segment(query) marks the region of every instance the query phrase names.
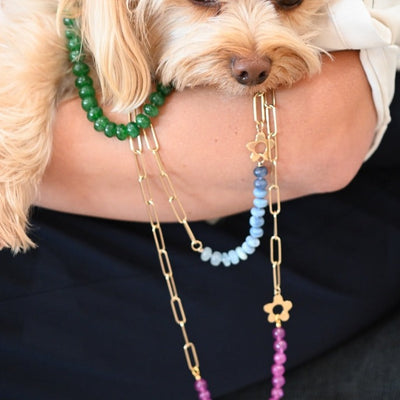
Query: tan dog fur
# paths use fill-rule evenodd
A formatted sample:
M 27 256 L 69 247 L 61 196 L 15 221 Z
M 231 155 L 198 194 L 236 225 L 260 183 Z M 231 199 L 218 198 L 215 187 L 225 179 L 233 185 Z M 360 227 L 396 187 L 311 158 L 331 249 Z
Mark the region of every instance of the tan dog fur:
M 9 247 L 15 252 L 24 251 L 34 245 L 27 235 L 29 209 L 37 194 L 37 188 L 51 155 L 52 141 L 52 122 L 59 102 L 76 94 L 61 22 L 63 16 L 78 17 L 86 53 L 93 56 L 92 76 L 103 96 L 102 100 L 121 112 L 129 112 L 141 105 L 149 94 L 155 79 L 165 84 L 172 82 L 178 91 L 186 87 L 211 86 L 234 95 L 246 95 L 282 86 L 289 86 L 301 78 L 318 72 L 320 68 L 320 53 L 310 42 L 316 32 L 314 21 L 322 11 L 327 0 L 305 0 L 296 8 L 285 10 L 277 6 L 277 0 L 238 0 L 216 1 L 207 7 L 190 0 L 3 0 L 0 4 L 0 248 Z M 271 70 L 265 82 L 254 86 L 241 85 L 232 76 L 231 64 L 234 57 L 255 58 L 270 57 Z

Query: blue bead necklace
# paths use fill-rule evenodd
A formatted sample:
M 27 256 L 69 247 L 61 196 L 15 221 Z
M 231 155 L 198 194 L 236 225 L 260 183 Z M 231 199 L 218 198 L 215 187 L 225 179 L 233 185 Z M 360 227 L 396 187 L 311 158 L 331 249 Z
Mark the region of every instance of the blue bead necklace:
M 267 188 L 268 184 L 265 178 L 268 172 L 266 166 L 257 166 L 253 172 L 255 176 L 253 195 L 254 195 L 253 206 L 250 212 L 251 215 L 249 219 L 249 234 L 245 239 L 241 246 L 238 246 L 234 249 L 222 252 L 213 250 L 209 247 L 205 247 L 202 252 L 200 257 L 202 261 L 207 262 L 216 267 L 222 265 L 225 267 L 229 267 L 232 265 L 236 265 L 243 261 L 247 260 L 249 255 L 252 255 L 260 244 L 260 239 L 263 237 L 264 233 L 263 227 L 265 222 L 264 217 L 266 208 L 268 204 L 267 195 Z

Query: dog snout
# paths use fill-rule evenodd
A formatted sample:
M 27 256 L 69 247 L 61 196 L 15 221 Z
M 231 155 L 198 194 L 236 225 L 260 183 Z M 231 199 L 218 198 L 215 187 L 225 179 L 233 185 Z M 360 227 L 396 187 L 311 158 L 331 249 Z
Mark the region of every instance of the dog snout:
M 262 58 L 240 58 L 234 57 L 231 64 L 232 72 L 233 77 L 242 85 L 252 86 L 260 84 L 264 82 L 267 78 L 270 72 L 272 63 L 270 58 L 266 57 Z

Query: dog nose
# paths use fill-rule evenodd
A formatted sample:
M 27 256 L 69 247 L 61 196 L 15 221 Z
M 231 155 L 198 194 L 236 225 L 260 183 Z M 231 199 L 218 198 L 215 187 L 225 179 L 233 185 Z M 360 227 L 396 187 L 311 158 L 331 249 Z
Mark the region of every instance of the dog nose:
M 263 58 L 233 58 L 231 66 L 233 76 L 240 84 L 244 85 L 251 86 L 263 83 L 267 78 L 270 72 L 271 68 L 271 60 L 267 57 Z

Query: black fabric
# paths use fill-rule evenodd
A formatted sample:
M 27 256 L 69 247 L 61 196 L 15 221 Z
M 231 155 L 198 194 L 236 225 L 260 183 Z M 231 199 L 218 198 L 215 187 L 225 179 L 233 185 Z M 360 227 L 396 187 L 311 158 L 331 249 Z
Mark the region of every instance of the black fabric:
M 36 209 L 33 216 L 33 236 L 39 245 L 38 249 L 14 257 L 6 251 L 0 252 L 0 398 L 10 400 L 95 400 L 150 399 L 179 400 L 194 399 L 193 380 L 184 360 L 181 333 L 171 314 L 168 291 L 160 270 L 149 225 L 91 218 Z M 284 258 L 282 276 L 285 296 L 294 302 L 291 318 L 286 325 L 289 344 L 287 367 L 295 367 L 348 339 L 385 315 L 400 303 L 400 203 L 398 150 L 399 144 L 398 97 L 393 107 L 395 119 L 380 150 L 362 169 L 355 180 L 345 189 L 336 193 L 305 198 L 285 203 L 280 218 L 280 233 L 283 239 Z M 190 338 L 196 344 L 204 377 L 208 380 L 213 396 L 217 397 L 268 377 L 272 350 L 271 328 L 261 307 L 272 299 L 272 286 L 267 243 L 245 263 L 233 268 L 214 268 L 201 262 L 189 249 L 189 242 L 182 226 L 166 223 L 163 227 L 179 293 L 183 301 L 188 320 L 187 327 Z M 248 229 L 248 214 L 240 214 L 223 220 L 214 226 L 196 222 L 191 226 L 201 240 L 217 249 L 228 249 L 241 244 Z
M 400 334 L 400 308 L 370 328 L 345 343 L 291 371 L 286 374 L 285 399 L 292 400 L 386 400 L 398 400 L 400 396 Z M 263 381 L 222 397 L 217 400 L 257 400 L 266 399 L 270 388 L 267 382 Z

